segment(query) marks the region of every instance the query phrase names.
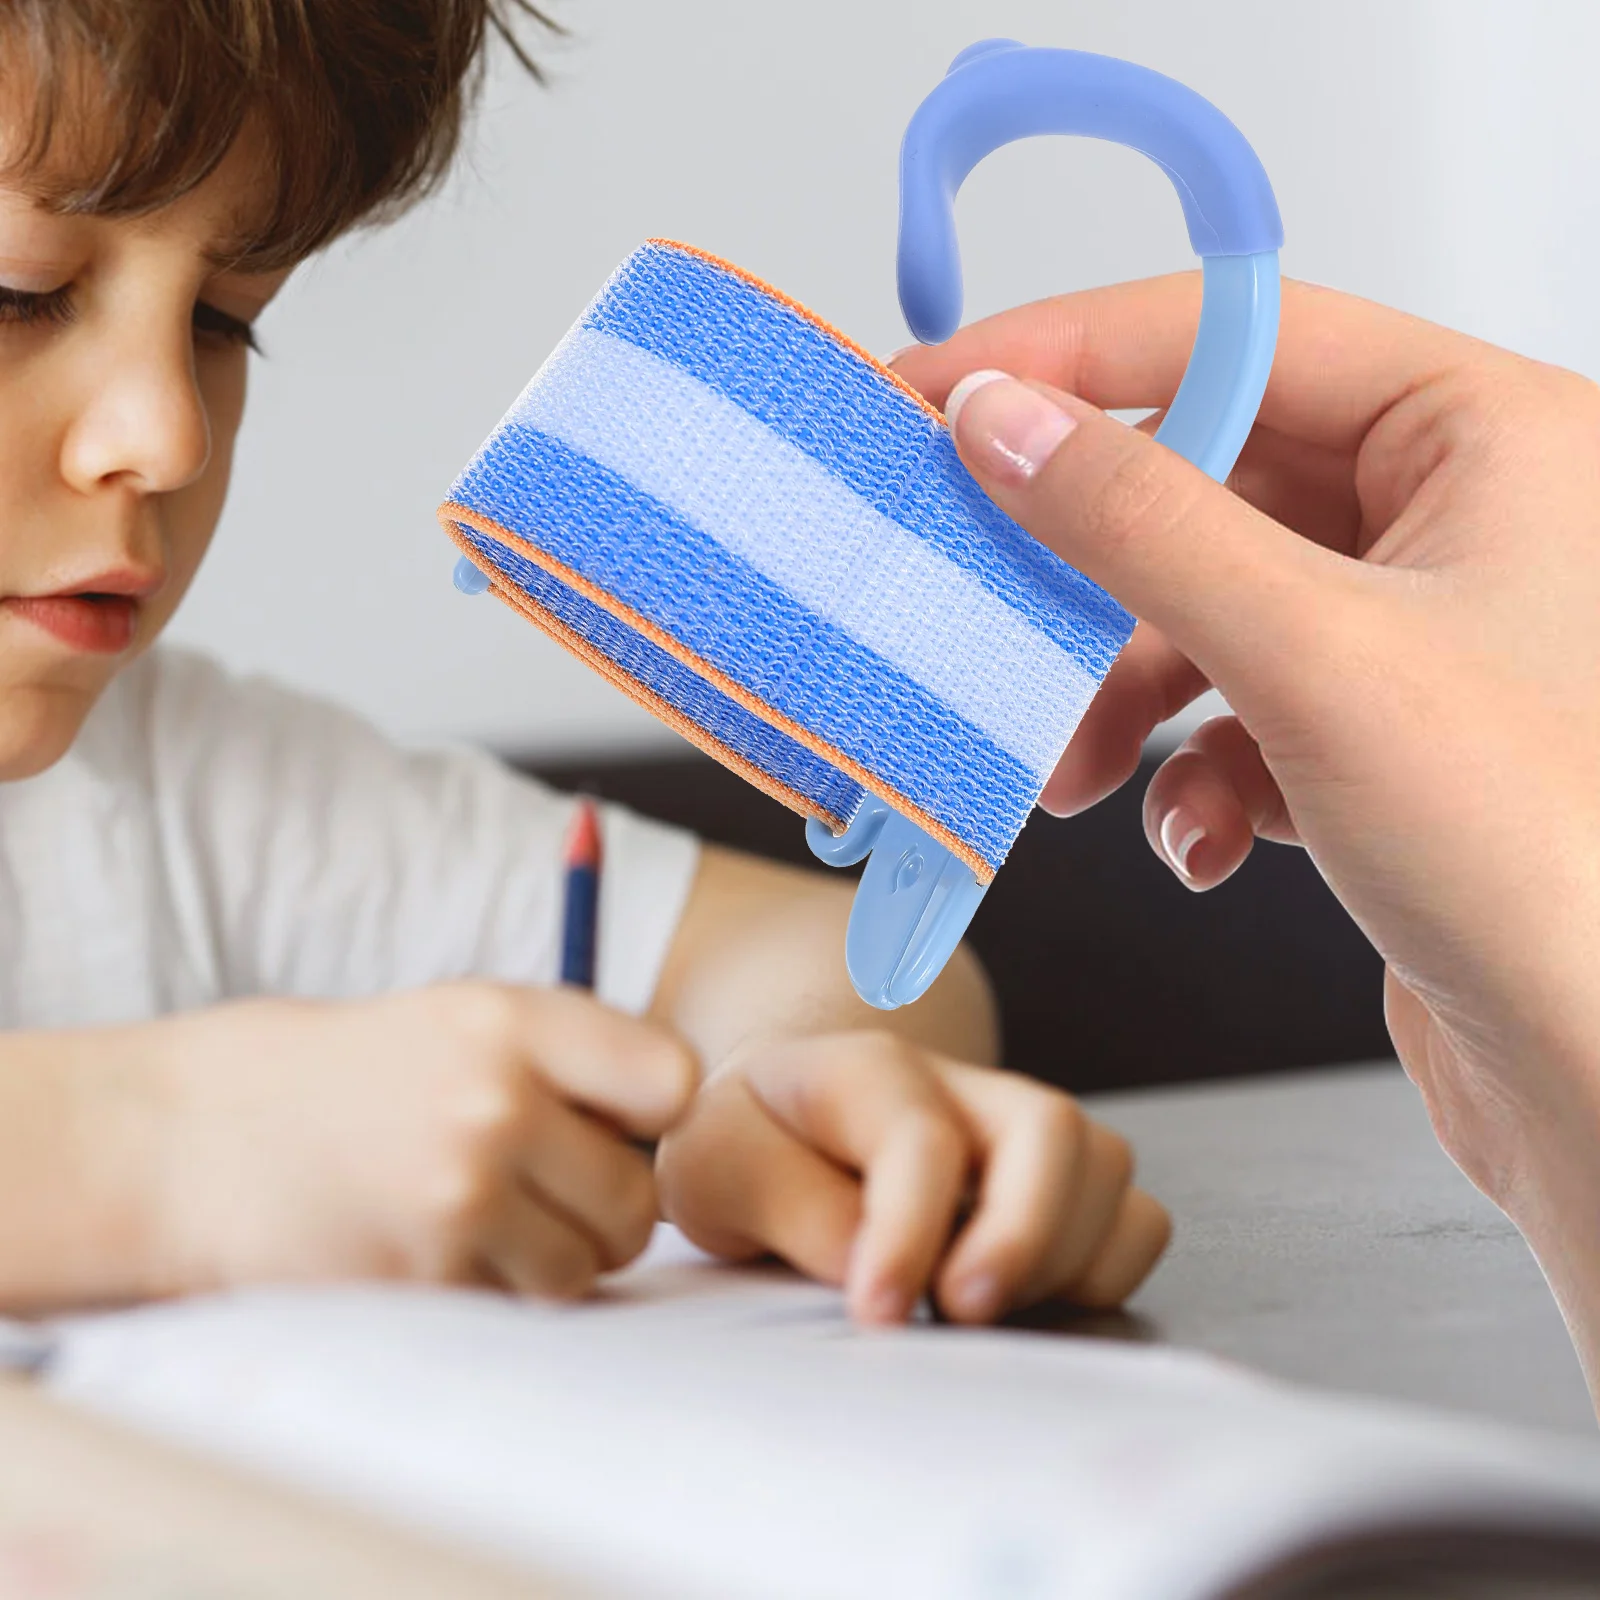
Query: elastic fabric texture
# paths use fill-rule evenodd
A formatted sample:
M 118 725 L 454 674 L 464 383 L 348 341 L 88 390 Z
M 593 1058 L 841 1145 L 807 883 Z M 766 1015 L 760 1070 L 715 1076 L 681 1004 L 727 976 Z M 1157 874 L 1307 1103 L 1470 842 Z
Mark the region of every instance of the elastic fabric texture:
M 455 483 L 439 517 L 464 553 L 491 576 L 493 591 L 697 744 L 800 813 L 842 830 L 870 790 L 946 844 L 986 882 L 999 867 L 1091 699 L 1134 627 L 1130 614 L 997 510 L 963 468 L 943 419 L 885 368 L 804 309 L 730 265 L 670 241 L 650 241 L 624 262 Z

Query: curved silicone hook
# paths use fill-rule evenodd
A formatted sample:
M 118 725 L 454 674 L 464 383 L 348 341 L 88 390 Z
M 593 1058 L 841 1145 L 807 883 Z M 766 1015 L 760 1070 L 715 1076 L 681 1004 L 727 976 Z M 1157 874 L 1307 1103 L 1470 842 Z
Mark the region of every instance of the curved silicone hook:
M 1266 172 L 1239 130 L 1210 103 L 1174 80 L 1124 61 L 1068 50 L 1030 49 L 1008 40 L 987 40 L 966 49 L 915 112 L 902 146 L 898 280 L 902 310 L 913 333 L 925 343 L 946 339 L 960 323 L 962 287 L 953 209 L 958 187 L 978 161 L 1007 142 L 1040 134 L 1081 134 L 1127 144 L 1157 160 L 1177 188 L 1193 246 L 1204 263 L 1201 321 L 1190 362 L 1156 438 L 1220 481 L 1230 472 L 1255 418 L 1270 370 L 1278 331 L 1281 222 Z M 883 802 L 870 798 L 845 834 L 833 840 L 818 823 L 808 824 L 807 838 L 818 857 L 842 865 L 869 855 L 847 933 L 847 966 L 861 998 L 884 1009 L 907 1003 L 923 994 L 959 943 L 985 892 L 966 865 Z
M 979 161 L 1004 145 L 1026 137 L 1055 134 L 1090 136 L 1129 146 L 1149 156 L 1165 171 L 1178 191 L 1193 248 L 1198 256 L 1257 254 L 1281 248 L 1284 231 L 1270 183 L 1258 158 L 1239 130 L 1211 103 L 1175 80 L 1129 62 L 1074 50 L 1033 48 L 999 39 L 979 42 L 962 52 L 915 112 L 901 144 L 898 276 L 902 307 L 912 331 L 926 343 L 948 338 L 960 321 L 962 289 L 952 201 L 965 178 Z
M 1220 481 L 1231 471 L 1258 409 L 1275 349 L 1279 306 L 1278 252 L 1284 234 L 1266 171 L 1239 129 L 1209 102 L 1177 81 L 1129 62 L 1073 50 L 1028 48 L 1009 40 L 986 40 L 965 50 L 918 108 L 902 141 L 897 277 L 902 310 L 913 333 L 924 343 L 948 339 L 960 322 L 963 295 L 953 202 L 963 180 L 981 159 L 1006 143 L 1036 135 L 1065 134 L 1103 138 L 1139 150 L 1161 165 L 1177 191 L 1194 249 L 1204 260 L 1202 320 L 1186 375 L 1156 437 Z

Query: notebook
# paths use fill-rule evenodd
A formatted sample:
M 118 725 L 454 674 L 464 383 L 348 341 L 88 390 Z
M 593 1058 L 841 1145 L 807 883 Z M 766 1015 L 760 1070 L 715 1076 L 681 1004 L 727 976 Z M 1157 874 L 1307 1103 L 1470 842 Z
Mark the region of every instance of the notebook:
M 776 1269 L 719 1267 L 664 1227 L 645 1259 L 584 1305 L 556 1306 L 412 1286 L 257 1290 L 62 1322 L 35 1353 L 42 1382 L 61 1399 L 251 1470 L 333 1497 L 498 1562 L 558 1576 L 591 1593 L 641 1596 L 948 1597 L 952 1600 L 1217 1600 L 1244 1596 L 1600 1594 L 1600 1445 L 1401 1407 L 1326 1396 L 1180 1349 L 1060 1331 L 966 1330 L 925 1322 L 894 1332 L 853 1330 L 836 1293 Z

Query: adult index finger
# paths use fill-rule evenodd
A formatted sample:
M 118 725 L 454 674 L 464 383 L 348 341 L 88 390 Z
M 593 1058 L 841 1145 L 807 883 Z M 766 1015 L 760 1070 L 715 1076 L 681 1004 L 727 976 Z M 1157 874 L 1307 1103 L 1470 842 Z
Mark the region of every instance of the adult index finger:
M 963 328 L 941 346 L 913 346 L 895 356 L 892 367 L 900 376 L 941 408 L 955 383 L 977 369 L 998 369 L 1065 390 L 1104 410 L 1162 407 L 1170 403 L 1185 370 L 1198 324 L 1202 285 L 1198 273 L 1185 273 L 1076 292 L 1006 311 Z M 1353 450 L 1385 410 L 1435 375 L 1473 360 L 1506 360 L 1494 347 L 1395 310 L 1335 291 L 1290 280 L 1284 282 L 1277 353 L 1257 421 L 1286 435 L 1331 449 Z

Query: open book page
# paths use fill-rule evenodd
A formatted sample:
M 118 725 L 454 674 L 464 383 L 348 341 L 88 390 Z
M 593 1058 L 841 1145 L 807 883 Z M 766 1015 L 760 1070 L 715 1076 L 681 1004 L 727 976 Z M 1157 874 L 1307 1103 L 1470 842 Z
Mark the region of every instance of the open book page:
M 1314 1546 L 1392 1532 L 1455 1527 L 1587 1536 L 1600 1529 L 1600 1453 L 1588 1445 L 1312 1394 L 1174 1349 L 1034 1333 L 932 1327 L 858 1333 L 844 1320 L 839 1295 L 776 1270 L 720 1269 L 665 1231 L 648 1258 L 592 1303 L 558 1308 L 477 1293 L 401 1288 L 260 1291 L 67 1323 L 48 1377 L 57 1395 L 490 1552 L 619 1592 L 658 1595 L 1098 1597 L 1102 1600 L 1188 1600 L 1221 1595 Z

